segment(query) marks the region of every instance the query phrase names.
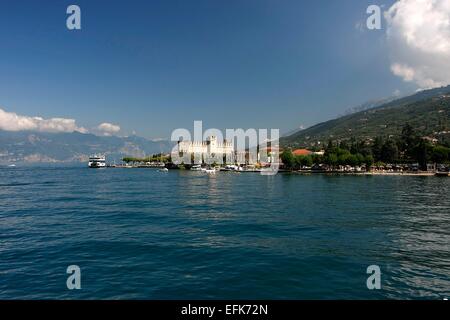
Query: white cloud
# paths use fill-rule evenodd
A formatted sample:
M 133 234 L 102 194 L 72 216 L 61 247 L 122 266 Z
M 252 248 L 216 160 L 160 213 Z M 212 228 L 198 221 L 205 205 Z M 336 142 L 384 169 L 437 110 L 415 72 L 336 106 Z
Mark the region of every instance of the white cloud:
M 450 84 L 450 0 L 398 0 L 385 14 L 387 21 L 387 37 L 391 52 L 392 63 L 391 68 L 393 73 L 408 82 L 413 82 L 422 88 L 429 88 L 442 86 Z
M 117 133 L 122 129 L 119 127 L 121 126 L 109 123 L 104 122 L 106 123 L 102 123 L 96 128 L 100 131 L 105 135 L 109 135 Z
M 31 131 L 50 132 L 72 132 L 77 131 L 83 133 L 87 133 L 86 129 L 82 127 L 77 127 L 75 119 L 60 118 L 56 118 L 44 119 L 40 117 L 32 117 L 19 115 L 15 113 L 11 112 L 7 112 L 0 108 L 0 130 L 11 131 L 23 131 L 27 130 Z
M 19 115 L 15 113 L 6 111 L 0 108 L 0 130 L 11 131 L 33 131 L 57 133 L 60 132 L 76 132 L 87 133 L 90 131 L 82 127 L 77 125 L 75 119 L 61 118 L 55 118 L 45 119 L 41 117 L 34 117 Z M 105 122 L 90 130 L 94 133 L 109 136 L 117 133 L 121 130 L 121 126 L 114 124 Z

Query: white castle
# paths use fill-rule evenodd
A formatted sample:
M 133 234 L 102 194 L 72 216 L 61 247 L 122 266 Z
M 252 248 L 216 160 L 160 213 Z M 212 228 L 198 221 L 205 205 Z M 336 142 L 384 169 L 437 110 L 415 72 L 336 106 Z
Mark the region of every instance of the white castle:
M 183 153 L 194 154 L 221 155 L 225 156 L 234 154 L 234 148 L 232 143 L 225 140 L 222 142 L 218 142 L 216 136 L 211 136 L 205 141 L 178 141 L 178 152 Z

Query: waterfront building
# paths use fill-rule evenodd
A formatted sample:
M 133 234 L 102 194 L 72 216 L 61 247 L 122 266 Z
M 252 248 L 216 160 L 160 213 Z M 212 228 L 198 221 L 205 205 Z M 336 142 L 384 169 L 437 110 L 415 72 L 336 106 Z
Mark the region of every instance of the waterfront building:
M 178 152 L 185 154 L 200 154 L 205 157 L 208 156 L 217 157 L 221 156 L 230 158 L 235 156 L 234 148 L 233 143 L 226 140 L 218 141 L 216 136 L 210 136 L 204 141 L 178 141 Z
M 274 163 L 278 163 L 280 162 L 279 158 L 280 150 L 279 148 L 271 147 L 267 147 L 265 148 L 261 148 L 258 153 L 257 158 L 257 162 L 263 165 Z

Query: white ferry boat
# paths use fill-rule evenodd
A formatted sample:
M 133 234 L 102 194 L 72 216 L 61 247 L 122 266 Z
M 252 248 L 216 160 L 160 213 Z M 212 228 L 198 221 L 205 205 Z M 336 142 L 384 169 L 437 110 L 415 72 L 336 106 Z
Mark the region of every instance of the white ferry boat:
M 89 157 L 89 161 L 88 166 L 91 168 L 102 168 L 106 167 L 106 159 L 104 155 L 94 155 Z

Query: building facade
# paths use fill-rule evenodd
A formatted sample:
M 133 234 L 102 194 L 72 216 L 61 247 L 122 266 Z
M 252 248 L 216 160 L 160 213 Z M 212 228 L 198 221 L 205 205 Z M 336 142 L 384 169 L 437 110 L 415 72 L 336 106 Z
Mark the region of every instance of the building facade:
M 204 156 L 208 156 L 219 157 L 221 156 L 226 157 L 230 157 L 234 156 L 234 147 L 232 143 L 225 140 L 221 142 L 218 141 L 216 136 L 209 136 L 206 141 L 178 141 L 178 152 L 185 154 L 200 154 Z

